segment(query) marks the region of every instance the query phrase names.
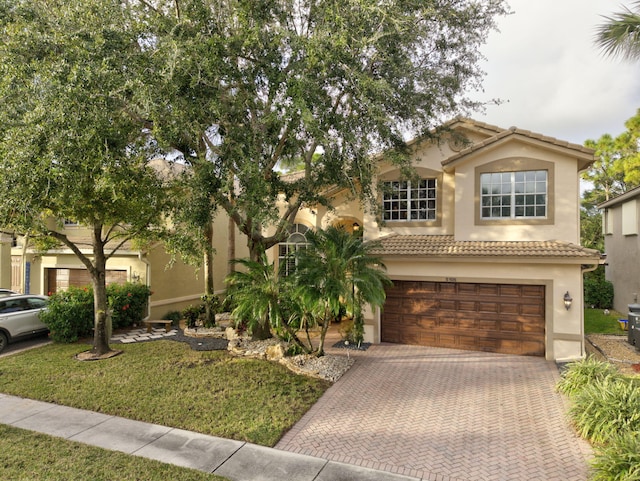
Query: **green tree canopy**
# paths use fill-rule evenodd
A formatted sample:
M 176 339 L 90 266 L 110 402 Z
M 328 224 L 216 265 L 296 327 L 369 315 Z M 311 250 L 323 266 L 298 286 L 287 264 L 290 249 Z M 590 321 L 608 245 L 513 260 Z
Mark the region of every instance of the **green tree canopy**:
M 163 181 L 148 164 L 151 144 L 143 134 L 144 123 L 132 107 L 132 93 L 140 88 L 144 51 L 128 10 L 116 2 L 104 0 L 86 0 L 82 2 L 31 0 L 0 0 L 0 204 L 0 226 L 41 240 L 46 244 L 59 243 L 71 249 L 87 268 L 93 281 L 96 318 L 93 352 L 98 355 L 109 351 L 105 272 L 106 262 L 126 241 L 153 236 L 161 229 L 165 199 Z M 71 219 L 91 229 L 91 255 L 84 252 L 85 246 L 67 236 L 61 224 L 63 219 Z
M 147 89 L 138 98 L 152 124 L 153 135 L 164 148 L 178 149 L 189 163 L 211 162 L 222 186 L 213 193 L 216 205 L 224 208 L 247 238 L 254 261 L 260 252 L 280 241 L 302 205 L 327 202 L 320 194 L 327 186 L 346 187 L 365 200 L 372 200 L 371 181 L 375 168 L 374 152 L 396 148 L 395 162 L 406 165 L 402 142 L 409 136 L 425 135 L 445 118 L 479 107 L 465 96 L 480 85 L 479 48 L 494 25 L 495 17 L 505 13 L 504 0 L 402 0 L 394 3 L 375 0 L 271 0 L 259 2 L 244 0 L 149 0 L 142 2 L 139 17 L 149 31 L 146 46 L 151 54 Z M 285 183 L 274 169 L 279 165 L 296 165 L 301 159 L 306 175 Z M 275 200 L 284 193 L 285 207 L 278 211 Z M 263 234 L 266 225 L 278 226 L 270 237 Z M 324 154 L 315 162 L 317 152 Z
M 584 141 L 586 146 L 595 150 L 596 160 L 588 170 L 582 174 L 582 178 L 592 183 L 595 189 L 585 192 L 584 199 L 591 205 L 596 205 L 620 194 L 640 184 L 640 108 L 635 115 L 625 122 L 626 131 L 615 137 L 604 133 L 597 141 L 591 140 Z

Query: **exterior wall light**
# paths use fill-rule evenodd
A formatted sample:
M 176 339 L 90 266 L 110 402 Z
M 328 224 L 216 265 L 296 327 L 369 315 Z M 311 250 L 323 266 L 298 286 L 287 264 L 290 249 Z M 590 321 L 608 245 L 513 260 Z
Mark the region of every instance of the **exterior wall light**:
M 572 304 L 572 302 L 573 300 L 568 291 L 567 291 L 564 296 L 563 298 L 564 302 L 564 307 L 565 305 L 566 310 L 569 310 Z

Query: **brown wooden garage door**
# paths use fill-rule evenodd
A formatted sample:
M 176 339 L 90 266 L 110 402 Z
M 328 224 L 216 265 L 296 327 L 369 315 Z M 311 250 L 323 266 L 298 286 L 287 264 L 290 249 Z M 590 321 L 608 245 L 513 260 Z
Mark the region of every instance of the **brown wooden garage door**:
M 91 277 L 88 270 L 84 269 L 76 269 L 48 268 L 47 272 L 48 292 L 52 294 L 60 290 L 66 290 L 69 286 L 79 287 L 83 287 L 91 284 Z M 106 285 L 114 283 L 121 284 L 127 282 L 127 271 L 123 270 L 106 270 Z
M 413 281 L 394 281 L 393 287 L 389 288 L 381 319 L 381 338 L 383 342 L 410 344 L 514 354 L 543 356 L 545 352 L 545 295 L 544 286 L 528 285 L 461 283 Z

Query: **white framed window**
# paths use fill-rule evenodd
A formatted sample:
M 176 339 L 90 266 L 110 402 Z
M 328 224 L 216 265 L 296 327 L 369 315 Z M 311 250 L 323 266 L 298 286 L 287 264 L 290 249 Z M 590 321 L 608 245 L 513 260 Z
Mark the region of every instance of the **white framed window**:
M 384 182 L 383 187 L 383 218 L 387 221 L 428 221 L 436 219 L 436 210 L 437 206 L 436 201 L 436 179 L 432 178 L 422 179 L 413 183 L 410 181 L 392 181 Z
M 548 198 L 547 192 L 548 184 L 548 174 L 546 170 L 538 170 L 534 171 L 498 172 L 480 174 L 481 198 L 480 214 L 482 219 L 512 218 L 547 218 Z
M 280 267 L 280 275 L 287 276 L 294 272 L 296 267 L 296 262 L 295 254 L 299 249 L 303 248 L 308 244 L 305 235 L 309 228 L 302 224 L 294 224 L 289 231 L 289 235 L 285 242 L 278 244 L 278 263 Z

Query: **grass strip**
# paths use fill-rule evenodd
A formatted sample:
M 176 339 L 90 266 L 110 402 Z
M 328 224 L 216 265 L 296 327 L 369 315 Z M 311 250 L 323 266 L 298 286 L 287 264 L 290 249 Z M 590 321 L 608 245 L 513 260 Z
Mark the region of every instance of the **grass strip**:
M 612 310 L 606 315 L 602 309 L 596 309 L 586 308 L 584 311 L 584 318 L 585 334 L 605 334 L 624 335 L 628 334 L 619 326 L 618 319 L 626 319 L 628 315 L 624 315 Z
M 42 434 L 32 432 L 0 424 L 0 479 L 18 481 L 62 480 L 69 481 L 114 481 L 142 480 L 149 481 L 223 481 L 227 479 L 211 474 L 166 464 L 152 460 L 103 449 Z
M 319 398 L 329 386 L 328 382 L 295 374 L 279 364 L 260 360 L 233 357 L 224 351 L 193 352 L 186 344 L 169 341 L 117 345 L 124 353 L 109 360 L 82 362 L 73 357 L 89 347 L 81 344 L 65 345 L 53 344 L 0 359 L 0 391 L 9 394 L 197 432 L 210 435 L 268 446 L 273 446 Z

